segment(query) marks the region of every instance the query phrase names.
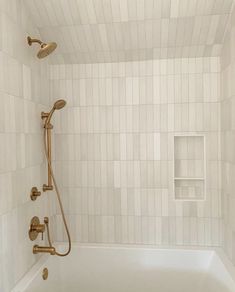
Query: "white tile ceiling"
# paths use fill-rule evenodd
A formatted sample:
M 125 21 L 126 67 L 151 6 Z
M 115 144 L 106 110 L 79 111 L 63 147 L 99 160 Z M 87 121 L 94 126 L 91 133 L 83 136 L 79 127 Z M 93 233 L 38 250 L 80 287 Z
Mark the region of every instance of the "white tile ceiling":
M 219 55 L 227 23 L 233 4 L 233 0 L 24 0 L 39 30 L 44 41 L 56 41 L 58 45 L 57 52 L 50 56 L 51 63 L 83 63 L 114 62 L 160 58 L 214 56 Z

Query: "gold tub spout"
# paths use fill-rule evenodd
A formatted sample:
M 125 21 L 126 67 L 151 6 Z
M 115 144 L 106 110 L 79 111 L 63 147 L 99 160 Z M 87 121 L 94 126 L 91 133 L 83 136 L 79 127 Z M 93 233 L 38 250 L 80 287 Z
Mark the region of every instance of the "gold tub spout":
M 33 254 L 44 253 L 50 253 L 51 255 L 55 255 L 56 253 L 56 251 L 54 247 L 41 246 L 35 245 L 34 244 L 33 250 Z

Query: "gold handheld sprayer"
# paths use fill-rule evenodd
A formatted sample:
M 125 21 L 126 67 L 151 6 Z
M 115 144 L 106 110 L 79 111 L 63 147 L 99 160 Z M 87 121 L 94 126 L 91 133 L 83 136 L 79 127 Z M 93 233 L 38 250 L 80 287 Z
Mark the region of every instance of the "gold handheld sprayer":
M 43 191 L 53 190 L 53 185 L 54 183 L 55 190 L 60 208 L 65 229 L 67 234 L 69 245 L 67 252 L 63 253 L 59 253 L 53 248 L 50 236 L 49 227 L 48 221 L 45 221 L 45 223 L 47 231 L 49 246 L 49 252 L 56 255 L 61 256 L 65 256 L 69 254 L 71 250 L 71 238 L 64 212 L 60 194 L 54 174 L 51 161 L 51 130 L 53 129 L 53 125 L 51 123 L 51 119 L 53 114 L 55 110 L 59 110 L 63 108 L 66 104 L 66 101 L 61 99 L 62 100 L 58 100 L 54 103 L 53 107 L 49 113 L 42 112 L 41 115 L 42 120 L 45 120 L 44 125 L 44 148 L 48 166 L 48 183 L 47 185 L 43 184 Z M 37 246 L 35 246 L 35 253 L 40 252 L 44 252 Z
M 55 110 L 59 110 L 63 108 L 66 104 L 66 101 L 61 99 L 62 100 L 58 100 L 54 103 L 53 107 L 50 112 L 47 113 L 43 112 L 41 114 L 41 118 L 44 119 L 45 119 L 44 128 L 46 132 L 47 146 L 47 153 L 48 159 L 50 162 L 51 164 L 51 130 L 53 129 L 53 125 L 51 123 L 51 119 L 53 114 Z M 48 182 L 47 186 L 45 183 L 43 186 L 43 191 L 53 190 L 52 180 L 51 169 L 48 161 Z

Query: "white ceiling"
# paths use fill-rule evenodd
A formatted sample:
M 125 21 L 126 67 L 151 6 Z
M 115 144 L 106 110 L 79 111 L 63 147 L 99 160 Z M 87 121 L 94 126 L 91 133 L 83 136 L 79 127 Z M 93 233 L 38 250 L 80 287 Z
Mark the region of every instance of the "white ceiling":
M 56 41 L 58 45 L 57 52 L 50 56 L 51 63 L 82 63 L 115 62 L 137 60 L 143 60 L 155 58 L 189 57 L 216 56 L 220 53 L 227 22 L 232 8 L 233 0 L 24 0 L 37 27 L 44 41 Z

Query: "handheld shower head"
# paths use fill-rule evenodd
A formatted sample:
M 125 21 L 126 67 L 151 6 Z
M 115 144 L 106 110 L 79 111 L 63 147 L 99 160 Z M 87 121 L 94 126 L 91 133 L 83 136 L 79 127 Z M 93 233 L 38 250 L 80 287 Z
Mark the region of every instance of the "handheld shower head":
M 53 108 L 57 110 L 61 109 L 66 105 L 66 101 L 62 99 L 58 100 L 54 103 L 54 104 Z
M 46 118 L 45 125 L 45 127 L 52 127 L 52 125 L 50 125 L 50 121 L 55 110 L 59 110 L 63 108 L 66 104 L 66 101 L 62 99 L 60 99 L 56 101 L 53 106 L 49 113 L 45 113 L 43 112 L 41 113 L 41 117 L 42 119 Z

